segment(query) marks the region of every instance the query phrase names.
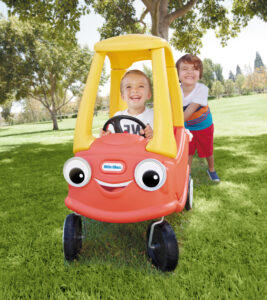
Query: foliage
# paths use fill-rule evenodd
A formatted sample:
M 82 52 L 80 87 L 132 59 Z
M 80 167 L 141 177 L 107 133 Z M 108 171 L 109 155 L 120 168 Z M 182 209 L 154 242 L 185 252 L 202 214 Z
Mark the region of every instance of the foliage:
M 225 81 L 224 84 L 225 95 L 231 97 L 229 96 L 233 96 L 235 91 L 235 85 L 233 81 L 229 79 Z
M 62 175 L 62 168 L 65 161 L 72 156 L 72 143 L 75 120 L 69 119 L 63 120 L 59 132 L 50 132 L 51 123 L 31 124 L 0 128 L 0 174 L 1 216 L 0 295 L 0 299 L 117 299 L 149 299 L 153 300 L 166 299 L 266 299 L 266 271 L 264 262 L 267 258 L 265 237 L 266 229 L 267 192 L 265 181 L 266 168 L 263 164 L 266 158 L 267 138 L 266 112 L 267 108 L 266 95 L 254 95 L 213 101 L 210 104 L 216 128 L 214 147 L 217 171 L 222 180 L 218 186 L 210 182 L 205 172 L 206 166 L 201 159 L 194 158 L 192 169 L 194 181 L 194 206 L 192 211 L 171 215 L 166 218 L 172 225 L 180 245 L 180 256 L 178 268 L 172 274 L 163 274 L 151 266 L 146 257 L 146 241 L 145 232 L 149 221 L 131 224 L 110 224 L 88 220 L 87 225 L 88 234 L 79 260 L 70 265 L 64 263 L 62 248 L 62 231 L 64 219 L 70 211 L 64 206 L 64 199 L 67 194 L 67 185 Z
M 75 44 L 68 47 L 62 41 L 64 38 L 64 33 L 59 33 L 51 39 L 49 36 L 51 25 L 45 24 L 38 24 L 18 21 L 15 17 L 8 20 L 2 19 L 0 24 L 1 32 L 1 45 L 0 52 L 2 64 L 1 65 L 1 75 L 4 86 L 1 85 L 1 98 L 5 100 L 8 94 L 14 94 L 17 100 L 29 97 L 38 101 L 48 110 L 54 122 L 54 129 L 58 128 L 56 118 L 57 112 L 74 97 L 79 96 L 86 80 L 91 61 L 92 54 L 87 47 L 82 48 Z
M 209 59 L 205 58 L 204 60 L 203 58 L 203 75 L 201 81 L 203 83 L 211 89 L 212 85 L 212 83 L 215 79 L 213 67 L 213 63 L 211 59 Z
M 10 126 L 12 122 L 12 115 L 11 111 L 12 105 L 12 101 L 10 100 L 8 101 L 7 101 L 3 104 L 2 105 L 2 110 L 1 114 L 6 123 L 8 123 Z
M 208 29 L 215 30 L 216 36 L 221 39 L 222 45 L 225 45 L 228 39 L 237 35 L 242 26 L 246 26 L 249 20 L 254 16 L 258 16 L 266 21 L 266 8 L 262 1 L 257 0 L 251 1 L 242 1 L 236 0 L 232 1 L 231 10 L 231 15 L 223 0 L 184 0 L 180 1 L 174 0 L 142 0 L 144 8 L 139 17 L 135 9 L 136 0 L 104 0 L 84 0 L 84 2 L 79 1 L 61 0 L 38 1 L 32 0 L 26 1 L 20 0 L 16 1 L 10 0 L 4 0 L 11 12 L 17 14 L 23 19 L 33 18 L 43 22 L 49 22 L 53 27 L 61 29 L 64 28 L 70 29 L 67 34 L 72 34 L 72 39 L 79 28 L 79 19 L 82 14 L 88 14 L 91 8 L 105 19 L 104 25 L 99 29 L 102 39 L 126 33 L 141 33 L 150 32 L 154 35 L 162 37 L 168 40 L 169 27 L 174 30 L 171 42 L 176 49 L 183 51 L 194 53 L 198 53 L 202 45 L 201 39 Z M 151 18 L 151 27 L 145 19 L 148 14 Z
M 244 83 L 245 81 L 245 76 L 241 74 L 240 74 L 238 75 L 237 76 L 235 82 L 236 87 L 239 93 L 239 94 L 243 94 Z
M 242 72 L 238 64 L 236 67 L 236 73 L 235 77 L 236 77 L 241 74 L 242 74 Z
M 217 63 L 218 64 L 214 64 L 214 71 L 216 80 L 217 80 L 223 83 L 224 82 L 223 73 L 223 69 L 221 65 Z
M 79 20 L 82 15 L 91 11 L 85 5 L 81 5 L 79 0 L 60 0 L 62 1 L 54 0 L 43 1 L 37 0 L 26 0 L 28 1 L 20 0 L 2 0 L 10 9 L 9 16 L 14 15 L 19 16 L 22 21 L 25 21 L 31 19 L 37 20 L 40 24 L 45 23 L 49 23 L 51 31 L 50 34 L 54 34 L 54 29 L 61 31 L 65 35 L 67 34 L 65 41 L 75 42 L 75 38 L 74 33 L 79 30 Z
M 265 66 L 264 65 L 264 64 L 260 55 L 259 52 L 256 52 L 256 56 L 254 62 L 254 70 L 258 69 Z
M 245 77 L 245 81 L 243 87 L 243 93 L 248 94 L 246 93 L 255 92 L 264 92 L 267 88 L 267 75 L 266 68 L 264 67 L 260 67 L 262 68 L 257 69 L 252 72 L 251 69 L 248 69 L 248 72 L 246 76 Z
M 201 81 L 203 83 L 209 87 L 209 89 L 211 89 L 213 82 L 216 81 L 216 80 L 221 82 L 222 83 L 224 82 L 223 73 L 223 69 L 221 65 L 213 63 L 211 59 L 209 59 L 205 58 L 203 61 L 203 75 Z
M 263 0 L 259 0 L 241 1 L 235 0 L 237 1 L 233 1 L 232 13 L 234 14 L 235 18 L 235 20 L 241 23 L 245 26 L 247 25 L 248 21 L 252 19 L 255 15 L 261 19 L 266 22 L 267 20 L 267 9 L 266 2 Z
M 29 98 L 25 100 L 24 100 L 22 104 L 23 108 L 22 112 L 19 116 L 19 120 L 18 121 L 22 122 L 22 121 L 27 123 L 44 121 L 49 119 L 50 118 L 49 113 L 42 104 L 34 99 Z
M 212 84 L 211 93 L 209 94 L 216 96 L 214 97 L 219 98 L 224 92 L 224 87 L 220 81 L 217 80 L 213 82 Z
M 234 83 L 235 79 L 235 76 L 231 70 L 229 71 L 229 75 L 228 79 L 232 80 Z

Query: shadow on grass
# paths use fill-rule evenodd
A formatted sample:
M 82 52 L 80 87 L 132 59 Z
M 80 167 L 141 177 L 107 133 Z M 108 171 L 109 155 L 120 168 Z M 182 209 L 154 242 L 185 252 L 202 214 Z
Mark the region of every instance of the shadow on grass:
M 1 133 L 9 129 L 9 127 L 0 127 L 0 133 Z
M 226 234 L 225 241 L 233 238 L 232 234 L 236 231 L 242 236 L 244 234 L 243 229 L 249 226 L 255 235 L 255 231 L 262 232 L 260 223 L 263 221 L 263 213 L 266 209 L 266 205 L 264 200 L 267 196 L 267 179 L 266 162 L 267 134 L 262 135 L 243 137 L 220 137 L 215 140 L 215 167 L 221 180 L 219 184 L 213 183 L 208 177 L 206 173 L 206 162 L 198 158 L 194 159 L 192 167 L 192 176 L 194 180 L 194 192 L 195 210 L 193 211 L 194 217 L 194 232 L 214 232 L 217 236 L 219 232 Z M 259 227 L 256 231 L 257 225 Z
M 72 156 L 72 141 L 64 144 L 46 145 L 35 143 L 17 146 L 9 151 L 0 153 L 1 173 L 1 184 L 0 188 L 1 200 L 0 206 L 1 210 L 2 231 L 6 233 L 2 238 L 2 244 L 6 246 L 2 254 L 20 256 L 26 259 L 27 253 L 23 249 L 30 247 L 33 252 L 39 253 L 41 259 L 45 256 L 44 251 L 50 253 L 61 252 L 55 257 L 63 259 L 62 246 L 62 229 L 64 220 L 69 211 L 64 205 L 64 199 L 67 194 L 67 187 L 62 174 L 62 168 L 66 160 Z M 195 236 L 205 228 L 203 232 L 221 230 L 225 232 L 228 227 L 222 228 L 220 224 L 216 225 L 219 219 L 233 220 L 237 223 L 250 211 L 250 217 L 262 216 L 260 211 L 264 211 L 261 202 L 253 202 L 253 194 L 259 189 L 264 181 L 263 171 L 266 175 L 262 162 L 265 158 L 267 146 L 267 135 L 250 137 L 220 137 L 215 140 L 215 152 L 216 168 L 222 181 L 219 185 L 211 183 L 205 171 L 205 162 L 199 159 L 193 161 L 192 173 L 195 185 L 195 205 L 193 211 L 169 215 L 167 219 L 173 227 L 182 247 L 191 247 L 189 234 Z M 81 263 L 92 262 L 97 264 L 110 263 L 116 265 L 129 265 L 135 268 L 143 269 L 148 267 L 146 256 L 146 230 L 150 221 L 132 224 L 109 224 L 86 219 L 86 226 L 87 234 L 81 254 Z M 219 244 L 225 242 L 225 235 L 223 241 L 218 241 L 217 235 L 215 239 Z M 233 238 L 228 235 L 228 243 Z M 7 237 L 12 235 L 12 241 Z M 204 242 L 200 238 L 199 243 Z M 265 192 L 261 191 L 263 197 Z
M 26 136 L 36 134 L 50 133 L 54 131 L 52 130 L 54 129 L 49 129 L 51 130 L 34 131 L 30 131 L 18 133 L 3 135 L 0 136 L 1 139 L 1 137 L 5 138 L 3 137 L 20 136 Z M 74 131 L 73 127 L 68 129 L 60 129 L 56 131 L 53 132 L 58 132 Z
M 261 160 L 266 163 L 267 147 L 267 133 L 262 135 L 254 136 L 230 137 L 221 137 L 215 139 L 214 146 L 215 168 L 222 182 L 232 180 L 232 174 L 247 174 L 249 168 L 258 168 L 258 161 Z M 205 159 L 200 159 L 195 155 L 192 166 L 192 176 L 194 180 L 194 186 L 196 187 L 205 185 L 206 186 L 217 184 L 211 181 L 206 173 L 207 167 L 207 163 Z M 238 181 L 238 178 L 236 178 L 232 181 Z

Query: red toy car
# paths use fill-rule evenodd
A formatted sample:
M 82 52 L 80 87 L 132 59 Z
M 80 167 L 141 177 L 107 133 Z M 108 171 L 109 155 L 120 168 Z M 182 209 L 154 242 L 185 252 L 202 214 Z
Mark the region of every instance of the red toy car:
M 67 207 L 75 212 L 67 216 L 64 225 L 63 240 L 65 257 L 69 262 L 76 258 L 82 246 L 82 227 L 81 216 L 105 222 L 118 223 L 130 223 L 161 218 L 161 220 L 153 223 L 149 226 L 147 234 L 147 252 L 154 265 L 165 272 L 174 270 L 178 262 L 178 244 L 173 230 L 169 224 L 163 220 L 165 216 L 175 212 L 181 212 L 184 208 L 191 209 L 193 196 L 193 182 L 189 176 L 188 157 L 188 145 L 189 137 L 184 127 L 181 94 L 177 73 L 170 46 L 167 42 L 159 38 L 145 35 L 127 35 L 111 38 L 100 42 L 95 45 L 95 53 L 80 107 L 75 130 L 74 147 L 75 156 L 65 163 L 63 172 L 65 178 L 69 185 L 69 191 L 65 203 Z M 124 106 L 120 96 L 119 87 L 120 79 L 133 62 L 148 59 L 152 60 L 154 103 L 154 132 L 152 140 L 137 135 L 119 132 L 98 138 L 94 138 L 92 134 L 92 122 L 97 89 L 105 56 L 110 58 L 111 70 L 110 117 Z M 107 121 L 104 128 L 110 123 L 116 124 L 128 116 L 116 116 Z M 135 119 L 142 127 L 146 127 L 141 121 Z

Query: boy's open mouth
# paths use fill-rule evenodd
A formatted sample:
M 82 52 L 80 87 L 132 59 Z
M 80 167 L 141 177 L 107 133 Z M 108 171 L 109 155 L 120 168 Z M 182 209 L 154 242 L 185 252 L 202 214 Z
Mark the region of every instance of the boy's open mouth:
M 141 96 L 132 96 L 131 95 L 130 100 L 136 102 L 140 100 L 141 98 Z

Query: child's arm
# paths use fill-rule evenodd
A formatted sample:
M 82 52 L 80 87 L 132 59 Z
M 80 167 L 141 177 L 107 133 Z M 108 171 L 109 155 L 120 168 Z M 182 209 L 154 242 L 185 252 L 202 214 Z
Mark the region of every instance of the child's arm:
M 184 115 L 184 121 L 187 121 L 191 116 L 200 106 L 200 104 L 195 103 L 191 103 L 191 105 L 190 103 L 186 109 L 185 108 Z
M 153 136 L 153 130 L 149 124 L 147 124 L 146 128 L 143 130 L 142 128 L 140 131 L 141 134 L 145 134 L 145 137 L 149 139 L 151 139 Z

